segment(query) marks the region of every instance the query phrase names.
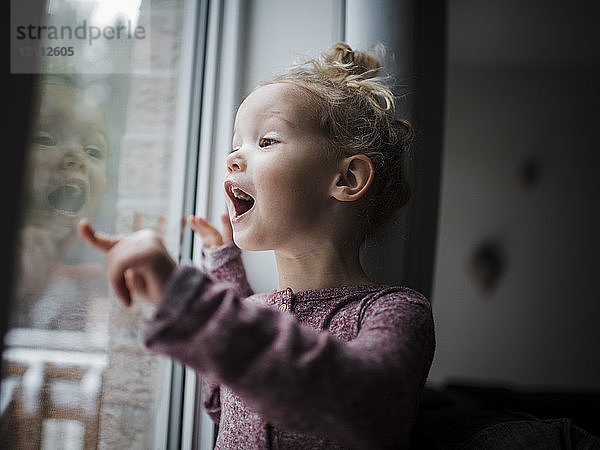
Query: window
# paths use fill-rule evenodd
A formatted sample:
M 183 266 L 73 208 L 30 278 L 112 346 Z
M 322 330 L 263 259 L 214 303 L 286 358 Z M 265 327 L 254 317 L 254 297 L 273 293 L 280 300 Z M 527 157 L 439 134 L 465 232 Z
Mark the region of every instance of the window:
M 173 255 L 181 253 L 181 223 L 186 189 L 185 169 L 196 50 L 197 13 L 201 5 L 193 1 L 99 0 L 48 0 L 43 6 L 43 19 L 38 20 L 31 2 L 11 1 L 11 74 L 37 73 L 27 155 L 26 184 L 16 263 L 19 271 L 2 358 L 1 419 L 2 447 L 9 448 L 86 448 L 165 448 L 167 442 L 173 368 L 169 360 L 147 354 L 141 342 L 142 321 L 152 313 L 140 301 L 128 310 L 119 305 L 106 284 L 102 255 L 81 244 L 74 227 L 81 217 L 88 217 L 99 230 L 119 233 L 150 225 L 160 229 Z

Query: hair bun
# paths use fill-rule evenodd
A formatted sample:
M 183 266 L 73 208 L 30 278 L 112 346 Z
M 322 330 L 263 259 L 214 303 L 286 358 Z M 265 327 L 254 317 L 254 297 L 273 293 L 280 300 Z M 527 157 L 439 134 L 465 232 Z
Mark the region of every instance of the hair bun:
M 378 57 L 372 53 L 354 51 L 347 43 L 339 42 L 334 44 L 323 54 L 322 58 L 324 65 L 334 68 L 338 71 L 338 76 L 333 78 L 345 78 L 350 75 L 363 75 L 364 79 L 375 77 L 382 66 Z

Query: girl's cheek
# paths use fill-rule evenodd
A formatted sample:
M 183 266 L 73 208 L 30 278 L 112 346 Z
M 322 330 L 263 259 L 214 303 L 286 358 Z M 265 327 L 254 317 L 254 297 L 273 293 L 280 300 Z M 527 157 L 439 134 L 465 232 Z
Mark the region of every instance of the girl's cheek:
M 107 177 L 105 164 L 100 164 L 90 169 L 90 181 L 103 190 L 106 184 L 106 179 Z

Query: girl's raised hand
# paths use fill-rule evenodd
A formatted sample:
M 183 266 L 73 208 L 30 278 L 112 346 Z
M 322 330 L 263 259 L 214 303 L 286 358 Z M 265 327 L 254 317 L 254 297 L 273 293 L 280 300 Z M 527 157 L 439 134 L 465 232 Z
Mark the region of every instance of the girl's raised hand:
M 230 242 L 233 240 L 233 232 L 231 223 L 227 214 L 221 214 L 222 229 L 222 233 L 217 230 L 213 225 L 206 220 L 200 217 L 191 215 L 187 217 L 187 222 L 193 230 L 193 231 L 201 236 L 205 247 L 209 249 L 214 249 Z
M 175 268 L 176 264 L 169 254 L 160 236 L 155 230 L 145 229 L 123 236 L 111 236 L 97 233 L 86 219 L 82 219 L 78 225 L 78 231 L 84 241 L 106 254 L 107 273 L 109 282 L 120 300 L 127 306 L 131 305 L 133 293 L 146 298 L 156 304 L 161 300 L 165 287 Z

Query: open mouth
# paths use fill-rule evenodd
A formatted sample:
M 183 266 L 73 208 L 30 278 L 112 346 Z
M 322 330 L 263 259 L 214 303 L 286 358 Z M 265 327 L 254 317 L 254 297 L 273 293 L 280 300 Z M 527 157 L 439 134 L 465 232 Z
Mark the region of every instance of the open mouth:
M 252 209 L 255 203 L 255 199 L 251 195 L 244 191 L 240 188 L 230 183 L 226 184 L 226 191 L 228 195 L 232 202 L 235 212 L 235 217 L 237 218 L 245 214 Z
M 70 182 L 55 189 L 48 194 L 47 198 L 52 207 L 60 213 L 68 215 L 76 215 L 84 207 L 86 200 L 86 192 L 84 188 L 80 183 L 74 182 Z

